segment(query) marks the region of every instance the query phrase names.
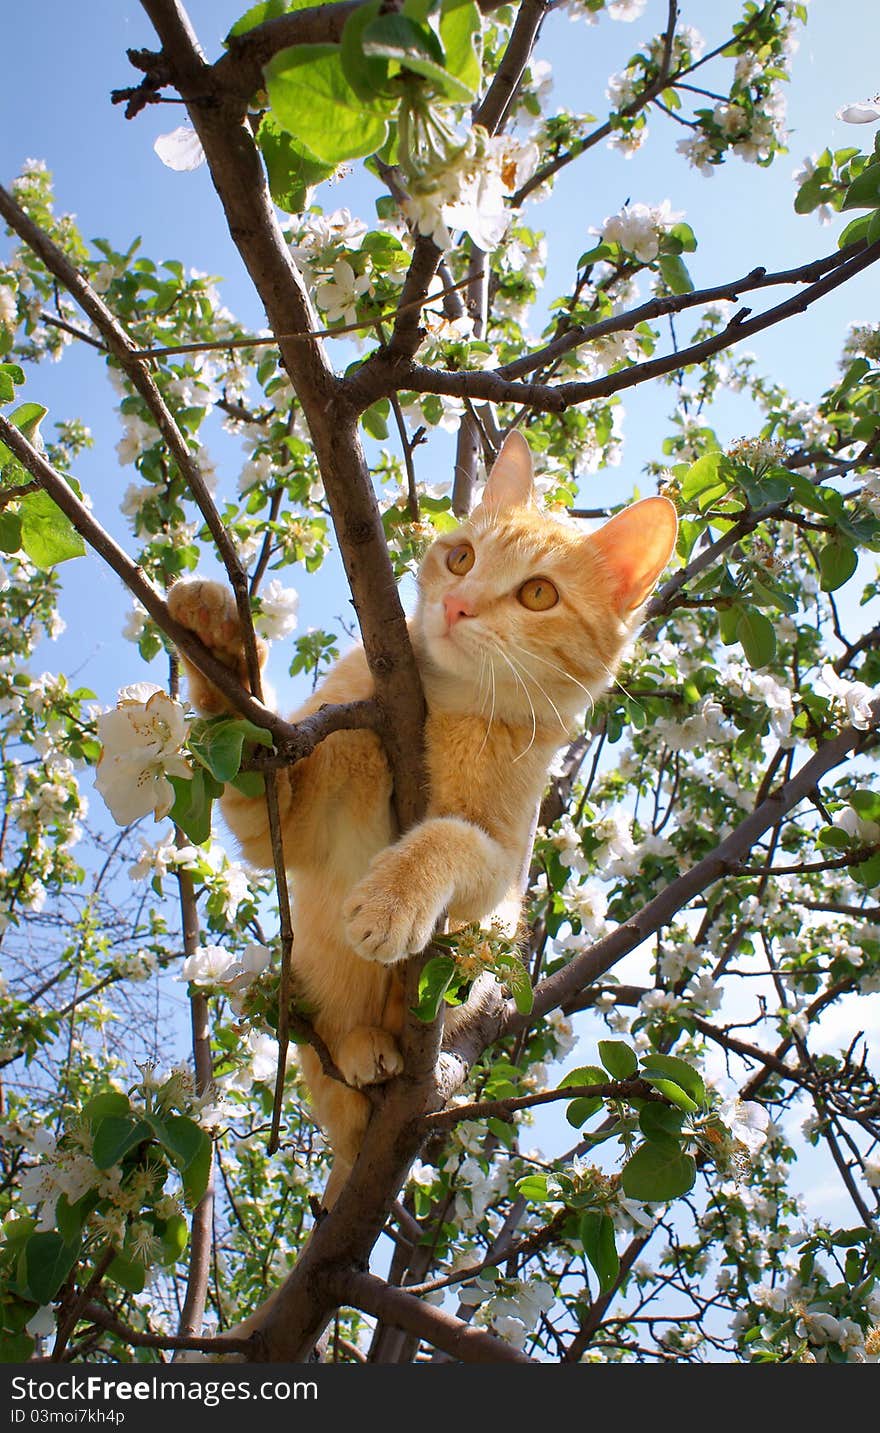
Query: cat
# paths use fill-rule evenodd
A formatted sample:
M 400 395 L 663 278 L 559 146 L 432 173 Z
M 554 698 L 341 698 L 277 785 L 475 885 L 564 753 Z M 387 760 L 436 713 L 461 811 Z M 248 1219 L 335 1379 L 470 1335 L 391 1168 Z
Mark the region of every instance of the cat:
M 520 904 L 519 875 L 527 858 L 532 823 L 555 751 L 571 736 L 573 719 L 608 686 L 639 620 L 641 608 L 674 550 L 678 518 L 670 500 L 653 496 L 630 505 L 593 533 L 545 515 L 535 506 L 532 455 L 523 435 L 512 430 L 498 452 L 479 505 L 457 529 L 438 536 L 419 565 L 417 609 L 408 626 L 427 701 L 426 754 L 430 793 L 426 818 L 401 836 L 395 834 L 390 773 L 378 736 L 368 729 L 330 734 L 309 756 L 281 773 L 278 785 L 286 864 L 291 873 L 295 934 L 293 958 L 297 989 L 346 1084 L 326 1075 L 309 1045 L 298 1049 L 316 1120 L 328 1137 L 334 1161 L 323 1202 L 331 1208 L 357 1156 L 371 1107 L 362 1087 L 393 1078 L 403 1067 L 398 1042 L 405 1011 L 399 961 L 424 947 L 445 910 L 452 926 L 485 921 L 502 907 L 509 927 Z M 217 583 L 193 579 L 177 583 L 168 595 L 170 613 L 243 678 L 245 663 L 233 594 Z M 264 802 L 226 785 L 222 809 L 247 861 L 267 869 L 272 863 Z M 292 721 L 330 704 L 371 696 L 374 682 L 359 646 L 340 659 Z M 229 709 L 226 699 L 184 658 L 192 705 L 205 716 Z

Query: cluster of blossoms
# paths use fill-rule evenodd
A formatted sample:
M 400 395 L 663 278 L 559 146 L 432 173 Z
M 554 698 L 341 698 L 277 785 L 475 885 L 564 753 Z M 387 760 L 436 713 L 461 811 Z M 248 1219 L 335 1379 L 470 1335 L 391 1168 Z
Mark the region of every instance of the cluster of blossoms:
M 116 708 L 98 718 L 98 735 L 102 748 L 95 784 L 118 825 L 125 825 L 152 812 L 156 820 L 166 817 L 174 804 L 175 792 L 168 777 L 190 780 L 193 772 L 181 753 L 188 729 L 183 707 L 153 683 L 136 683 L 120 690 Z
M 297 627 L 299 598 L 295 589 L 286 587 L 277 579 L 272 579 L 260 593 L 259 608 L 254 617 L 254 625 L 259 634 L 268 640 L 280 639 L 290 634 Z
M 229 995 L 233 1010 L 240 1014 L 242 1006 L 241 998 L 267 968 L 272 958 L 272 950 L 262 945 L 254 943 L 248 945 L 237 955 L 219 946 L 202 946 L 184 960 L 182 968 L 182 979 L 198 987 L 215 988 Z
M 858 323 L 851 325 L 844 346 L 841 367 L 845 370 L 854 358 L 863 357 L 875 362 L 880 360 L 880 323 Z
M 771 467 L 783 464 L 787 456 L 787 446 L 784 441 L 775 439 L 740 437 L 727 447 L 726 452 L 731 459 L 752 469 L 759 476 Z
M 651 206 L 641 203 L 625 204 L 617 214 L 605 218 L 599 232 L 604 243 L 618 243 L 625 252 L 633 255 L 646 265 L 657 259 L 663 239 L 683 217 L 683 213 L 672 210 L 669 200 L 664 199 L 659 206 Z
M 481 126 L 474 126 L 464 139 L 451 133 L 440 121 L 425 119 L 423 136 L 411 136 L 401 123 L 401 164 L 407 177 L 408 196 L 403 205 L 406 216 L 418 233 L 430 236 L 443 251 L 452 247 L 452 229 L 463 229 L 480 248 L 489 252 L 500 243 L 514 215 L 507 201 L 532 174 L 538 163 L 538 149 L 531 141 L 521 142 L 508 135 L 492 137 Z
M 839 676 L 831 664 L 825 664 L 814 684 L 814 689 L 819 695 L 827 697 L 857 730 L 869 730 L 876 722 L 873 707 L 880 697 L 880 692 L 859 681 L 851 681 Z

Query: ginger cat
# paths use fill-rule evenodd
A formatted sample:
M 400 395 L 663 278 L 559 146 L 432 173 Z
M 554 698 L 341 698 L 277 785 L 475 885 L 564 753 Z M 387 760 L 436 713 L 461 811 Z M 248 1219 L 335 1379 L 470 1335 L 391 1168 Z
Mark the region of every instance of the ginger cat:
M 531 824 L 554 752 L 568 739 L 573 717 L 607 687 L 638 621 L 639 611 L 674 550 L 678 519 L 671 501 L 657 496 L 634 503 L 591 535 L 545 516 L 534 507 L 532 459 L 526 440 L 514 430 L 500 449 L 478 507 L 458 529 L 435 540 L 418 573 L 418 604 L 409 628 L 427 700 L 426 748 L 430 794 L 426 819 L 396 839 L 390 773 L 378 737 L 368 730 L 334 732 L 308 757 L 279 774 L 279 802 L 293 895 L 295 979 L 346 1085 L 325 1075 L 311 1047 L 298 1050 L 317 1120 L 328 1136 L 335 1159 L 324 1202 L 332 1205 L 357 1155 L 371 1107 L 360 1087 L 387 1080 L 403 1069 L 398 1043 L 404 1012 L 397 962 L 424 947 L 444 909 L 452 925 L 487 919 L 500 907 L 519 912 L 518 876 L 526 859 Z M 172 616 L 195 632 L 220 660 L 243 677 L 244 661 L 233 595 L 217 583 L 195 580 L 176 584 L 168 596 Z M 259 867 L 272 866 L 265 803 L 227 786 L 221 806 L 247 860 Z M 318 689 L 290 719 L 295 721 L 328 704 L 369 697 L 374 688 L 363 650 L 357 647 L 338 662 Z M 205 715 L 226 710 L 226 700 L 186 660 L 192 704 Z

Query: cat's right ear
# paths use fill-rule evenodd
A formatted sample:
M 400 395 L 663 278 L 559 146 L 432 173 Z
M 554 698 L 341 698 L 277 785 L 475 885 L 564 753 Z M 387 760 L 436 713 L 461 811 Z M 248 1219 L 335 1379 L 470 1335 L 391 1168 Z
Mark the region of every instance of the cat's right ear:
M 506 437 L 499 451 L 488 478 L 481 499 L 481 507 L 490 511 L 530 505 L 533 499 L 533 486 L 534 472 L 531 452 L 528 442 L 519 431 L 514 429 Z

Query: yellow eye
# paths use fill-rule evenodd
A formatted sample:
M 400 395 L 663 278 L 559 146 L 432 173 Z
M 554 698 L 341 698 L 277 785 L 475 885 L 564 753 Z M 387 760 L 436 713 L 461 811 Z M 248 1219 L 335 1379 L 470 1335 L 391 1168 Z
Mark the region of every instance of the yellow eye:
M 472 546 L 468 543 L 463 543 L 455 546 L 448 553 L 446 559 L 447 568 L 456 575 L 463 575 L 470 571 L 474 564 L 475 556 Z
M 545 611 L 556 605 L 559 599 L 558 591 L 550 581 L 544 578 L 539 577 L 530 579 L 523 584 L 517 594 L 519 602 L 529 610 L 534 611 Z

